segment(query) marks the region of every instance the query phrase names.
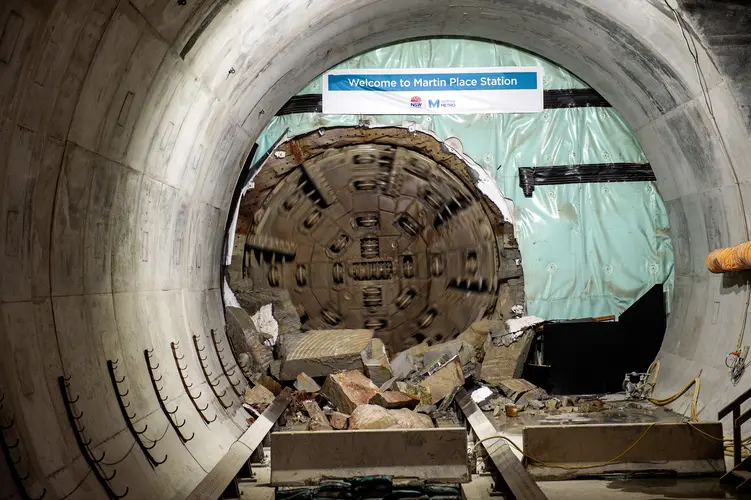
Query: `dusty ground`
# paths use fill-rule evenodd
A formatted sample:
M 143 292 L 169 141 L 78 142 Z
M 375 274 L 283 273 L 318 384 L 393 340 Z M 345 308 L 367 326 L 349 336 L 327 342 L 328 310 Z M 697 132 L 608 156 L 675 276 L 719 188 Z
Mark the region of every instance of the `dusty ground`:
M 600 500 L 604 499 L 625 500 L 691 499 L 697 500 L 722 499 L 751 499 L 751 496 L 738 496 L 723 490 L 719 485 L 718 478 L 668 478 L 630 479 L 613 475 L 613 478 L 563 481 L 546 481 L 538 483 L 549 500 Z M 683 416 L 666 409 L 655 406 L 647 402 L 625 401 L 622 394 L 604 397 L 606 406 L 604 411 L 591 413 L 563 413 L 555 411 L 521 412 L 517 418 L 494 418 L 491 412 L 485 412 L 498 430 L 512 438 L 517 444 L 522 445 L 522 428 L 526 426 L 560 424 L 577 425 L 599 423 L 621 423 L 679 421 Z M 274 500 L 274 489 L 269 487 L 270 471 L 269 467 L 259 467 L 254 469 L 257 474 L 258 482 L 244 484 L 242 490 L 243 498 L 255 500 Z M 489 495 L 493 480 L 487 475 L 474 475 L 472 482 L 462 487 L 466 500 L 497 499 L 501 497 Z M 267 460 L 271 450 L 267 449 Z

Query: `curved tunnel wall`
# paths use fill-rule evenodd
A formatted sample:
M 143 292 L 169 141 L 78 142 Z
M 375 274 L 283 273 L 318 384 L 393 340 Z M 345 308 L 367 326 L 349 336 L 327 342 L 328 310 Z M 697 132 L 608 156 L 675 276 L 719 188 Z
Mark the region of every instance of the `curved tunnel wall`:
M 173 0 L 10 0 L 0 4 L 0 114 L 2 121 L 0 139 L 0 259 L 2 390 L 6 394 L 1 418 L 15 417 L 16 424 L 6 435 L 20 438 L 22 463 L 32 471 L 25 484 L 33 496 L 46 486 L 48 498 L 106 498 L 77 449 L 56 381 L 59 375 L 67 375 L 93 447 L 118 465 L 112 488 L 118 493 L 130 486 L 130 498 L 184 497 L 247 426 L 236 404 L 225 411 L 206 386 L 190 338 L 195 334 L 208 346 L 208 330 L 223 327 L 218 266 L 229 201 L 244 157 L 277 108 L 324 69 L 375 46 L 412 37 L 447 35 L 480 37 L 512 44 L 543 55 L 583 78 L 613 104 L 637 135 L 656 173 L 671 220 L 676 256 L 676 291 L 670 323 L 660 355 L 663 364 L 657 393 L 671 392 L 702 370 L 701 417 L 705 419 L 743 388 L 730 386 L 723 361 L 746 322 L 748 285 L 708 274 L 703 261 L 708 250 L 749 239 L 742 195 L 748 195 L 749 133 L 732 91 L 699 39 L 694 46 L 717 124 L 708 113 L 693 58 L 671 11 L 659 0 L 597 1 L 510 0 L 501 4 L 488 0 L 346 0 L 208 0 L 181 5 Z M 166 428 L 142 358 L 145 348 L 152 348 L 165 374 L 165 390 L 196 437 L 184 446 L 170 429 L 154 450 L 159 460 L 167 453 L 168 461 L 153 469 L 136 446 L 124 424 L 107 372 L 106 359 L 119 359 L 118 373 L 125 376 L 140 429 L 147 422 L 153 439 Z M 177 340 L 186 354 L 188 374 L 216 422 L 204 426 L 181 387 L 168 345 Z M 1 477 L 0 497 L 12 495 L 12 482 Z M 207 16 L 215 16 L 198 39 L 190 38 Z M 207 361 L 215 374 L 221 371 L 212 352 Z M 188 41 L 193 47 L 180 58 Z

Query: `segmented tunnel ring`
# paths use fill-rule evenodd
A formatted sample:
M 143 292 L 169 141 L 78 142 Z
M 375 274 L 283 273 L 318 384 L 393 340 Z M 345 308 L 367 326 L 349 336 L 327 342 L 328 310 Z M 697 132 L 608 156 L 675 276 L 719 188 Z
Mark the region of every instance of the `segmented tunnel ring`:
M 310 328 L 370 328 L 395 351 L 427 339 L 442 341 L 457 335 L 495 307 L 499 290 L 498 271 L 502 253 L 496 235 L 504 234 L 504 220 L 498 211 L 474 185 L 464 161 L 430 135 L 395 127 L 371 129 L 346 127 L 319 131 L 287 142 L 266 161 L 256 182 L 261 191 L 249 194 L 257 208 L 245 243 L 244 266 L 247 273 L 266 286 L 286 288 L 297 310 Z

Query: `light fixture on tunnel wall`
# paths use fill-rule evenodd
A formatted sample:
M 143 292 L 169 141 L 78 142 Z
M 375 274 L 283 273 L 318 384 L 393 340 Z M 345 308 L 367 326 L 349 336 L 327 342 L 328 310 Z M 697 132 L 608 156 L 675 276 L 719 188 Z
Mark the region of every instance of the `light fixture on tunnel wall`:
M 396 351 L 427 339 L 438 342 L 452 338 L 477 320 L 496 309 L 501 281 L 521 276 L 511 223 L 475 184 L 477 173 L 454 151 L 426 133 L 396 127 L 376 128 L 341 127 L 308 134 L 282 144 L 263 166 L 243 204 L 253 209 L 240 211 L 253 214 L 245 241 L 243 272 L 254 284 L 274 288 L 286 288 L 306 327 L 313 329 L 364 328 L 376 330 L 376 335 Z

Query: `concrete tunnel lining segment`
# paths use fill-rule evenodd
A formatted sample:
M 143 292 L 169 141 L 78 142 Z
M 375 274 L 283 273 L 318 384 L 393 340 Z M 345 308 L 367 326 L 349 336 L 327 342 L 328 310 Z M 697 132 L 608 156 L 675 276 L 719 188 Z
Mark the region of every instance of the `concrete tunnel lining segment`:
M 740 112 L 735 82 L 718 70 L 700 35 L 678 25 L 668 4 L 659 1 L 531 0 L 397 1 L 207 0 L 182 6 L 173 1 L 11 0 L 0 5 L 0 117 L 0 176 L 3 180 L 0 221 L 0 269 L 3 417 L 14 416 L 23 459 L 33 472 L 26 484 L 32 494 L 67 495 L 84 479 L 71 498 L 104 498 L 105 493 L 80 459 L 57 386 L 57 376 L 69 376 L 94 447 L 117 463 L 117 492 L 129 485 L 131 498 L 184 497 L 246 428 L 237 404 L 226 410 L 208 393 L 195 353 L 188 349 L 193 333 L 204 336 L 223 325 L 218 266 L 229 202 L 246 153 L 275 111 L 317 74 L 347 58 L 386 43 L 423 36 L 469 36 L 509 43 L 540 54 L 580 76 L 612 103 L 636 133 L 654 169 L 670 216 L 676 255 L 676 297 L 660 356 L 663 365 L 657 393 L 671 393 L 702 371 L 701 417 L 708 418 L 743 389 L 730 384 L 723 362 L 746 323 L 749 286 L 743 279 L 709 275 L 703 263 L 708 250 L 748 240 L 748 223 L 743 201 L 749 192 L 751 146 L 747 119 Z M 168 424 L 159 410 L 143 361 L 143 348 L 154 348 L 162 367 L 172 370 L 169 341 L 178 341 L 187 349 L 188 372 L 219 419 L 207 427 L 192 410 L 175 372 L 170 374 L 165 389 L 197 437 L 185 446 L 169 431 L 159 445 L 170 460 L 154 469 L 132 446 L 107 375 L 106 360 L 119 358 L 131 388 L 133 409 L 157 436 Z M 225 3 L 183 59 L 179 53 L 213 6 Z M 692 39 L 705 84 L 703 88 L 683 34 Z M 0 498 L 12 496 L 11 481 L 0 481 Z M 209 355 L 212 371 L 220 373 L 219 360 Z M 705 91 L 713 107 L 712 116 L 705 105 Z

